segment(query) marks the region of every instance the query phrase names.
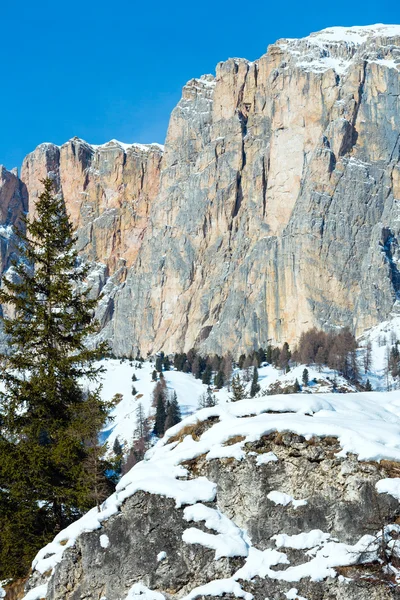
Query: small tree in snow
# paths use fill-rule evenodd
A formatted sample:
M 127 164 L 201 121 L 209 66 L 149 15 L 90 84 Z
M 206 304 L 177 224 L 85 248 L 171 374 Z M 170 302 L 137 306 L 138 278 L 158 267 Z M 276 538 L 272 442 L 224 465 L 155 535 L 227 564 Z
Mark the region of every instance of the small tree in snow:
M 258 383 L 258 370 L 257 365 L 254 366 L 252 382 L 250 392 L 250 397 L 254 397 L 260 390 L 260 386 Z
M 245 388 L 240 379 L 239 375 L 235 375 L 232 379 L 232 383 L 231 386 L 232 390 L 232 394 L 230 398 L 232 402 L 234 402 L 242 400 L 246 398 L 246 393 Z
M 199 398 L 198 406 L 200 409 L 203 408 L 212 407 L 216 405 L 217 403 L 215 395 L 212 392 L 211 386 L 207 386 L 207 391 L 202 394 Z

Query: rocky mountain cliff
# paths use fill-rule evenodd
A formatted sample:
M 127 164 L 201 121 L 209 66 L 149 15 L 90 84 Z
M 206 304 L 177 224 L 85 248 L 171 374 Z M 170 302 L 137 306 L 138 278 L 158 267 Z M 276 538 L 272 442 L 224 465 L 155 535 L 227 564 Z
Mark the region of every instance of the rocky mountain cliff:
M 129 355 L 134 352 L 187 350 L 195 345 L 210 353 L 230 349 L 235 352 L 272 342 L 292 341 L 313 325 L 324 328 L 348 325 L 357 334 L 398 312 L 399 275 L 400 170 L 400 26 L 379 26 L 329 29 L 300 40 L 284 39 L 269 47 L 267 53 L 255 62 L 235 58 L 218 64 L 216 74 L 190 80 L 171 116 L 164 152 L 160 146 L 123 145 L 115 141 L 95 148 L 76 138 L 59 148 L 51 144 L 40 145 L 23 163 L 20 186 L 25 186 L 32 211 L 42 175 L 52 173 L 78 229 L 79 246 L 86 258 L 93 262 L 92 282 L 94 293 L 104 292 L 98 315 L 103 327 L 102 336 L 110 340 L 115 353 Z

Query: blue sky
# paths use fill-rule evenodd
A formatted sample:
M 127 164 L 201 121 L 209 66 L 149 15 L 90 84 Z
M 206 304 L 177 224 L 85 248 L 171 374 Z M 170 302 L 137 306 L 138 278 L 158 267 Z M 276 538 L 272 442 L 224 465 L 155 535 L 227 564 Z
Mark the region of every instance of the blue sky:
M 182 87 L 188 79 L 207 73 L 214 73 L 216 63 L 229 57 L 238 56 L 254 60 L 263 54 L 269 44 L 282 37 L 301 37 L 328 26 L 382 23 L 400 23 L 400 5 L 394 0 L 357 1 L 337 0 L 330 2 L 317 0 L 263 2 L 258 0 L 203 0 L 199 2 L 176 0 L 167 2 L 143 0 L 108 1 L 94 0 L 21 0 L 17 3 L 11 0 L 2 0 L 0 52 L 1 59 L 0 128 L 0 163 L 9 168 L 21 165 L 24 156 L 42 142 L 49 141 L 60 144 L 76 135 L 94 144 L 103 143 L 113 138 L 126 142 L 164 142 L 170 112 L 179 99 Z

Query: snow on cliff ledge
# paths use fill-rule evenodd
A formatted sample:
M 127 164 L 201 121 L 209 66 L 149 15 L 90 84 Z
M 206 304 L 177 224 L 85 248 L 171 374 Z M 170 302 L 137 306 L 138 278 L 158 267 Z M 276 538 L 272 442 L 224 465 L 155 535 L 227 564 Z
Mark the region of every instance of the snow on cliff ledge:
M 103 503 L 100 513 L 95 508 L 57 535 L 54 540 L 39 552 L 33 562 L 33 570 L 46 575 L 59 563 L 66 548 L 73 546 L 80 534 L 101 528 L 103 522 L 118 512 L 123 502 L 139 490 L 175 499 L 177 508 L 213 501 L 217 492 L 217 485 L 204 477 L 185 478 L 190 474 L 182 464 L 203 454 L 209 460 L 226 457 L 241 460 L 247 455 L 246 443 L 253 442 L 270 433 L 290 431 L 310 439 L 316 436 L 333 436 L 338 438 L 341 448 L 338 457 L 351 453 L 358 455 L 359 460 L 378 461 L 385 459 L 400 461 L 400 392 L 371 393 L 289 395 L 269 396 L 232 403 L 223 403 L 214 407 L 204 409 L 188 417 L 167 432 L 164 438 L 148 451 L 144 460 L 133 467 L 121 480 L 114 494 Z M 207 420 L 209 426 L 196 441 L 191 435 L 177 435 L 186 427 Z M 44 588 L 42 583 L 36 595 L 35 588 L 29 592 L 25 599 L 34 600 L 43 596 Z M 236 437 L 242 440 L 232 445 L 224 445 L 229 440 Z M 386 482 L 380 492 L 390 493 Z M 323 567 L 329 575 L 333 563 Z M 244 544 L 238 536 L 238 543 Z M 186 543 L 194 543 L 191 538 Z
M 307 37 L 299 39 L 283 39 L 278 41 L 277 45 L 287 52 L 293 65 L 307 71 L 319 73 L 332 69 L 339 75 L 344 75 L 353 61 L 359 59 L 371 63 L 375 63 L 387 68 L 400 69 L 400 25 L 392 25 L 376 24 L 376 25 L 345 27 L 334 27 L 325 29 L 319 32 L 312 33 Z

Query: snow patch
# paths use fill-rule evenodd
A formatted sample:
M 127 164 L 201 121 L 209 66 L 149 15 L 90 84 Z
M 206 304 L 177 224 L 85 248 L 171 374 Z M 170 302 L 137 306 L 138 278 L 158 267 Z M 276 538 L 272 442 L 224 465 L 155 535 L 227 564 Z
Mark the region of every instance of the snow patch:
M 126 596 L 125 600 L 166 600 L 163 594 L 151 590 L 144 585 L 140 583 L 135 583 L 130 589 L 127 596 Z
M 390 495 L 396 499 L 400 501 L 400 478 L 389 478 L 383 479 L 378 481 L 375 486 L 379 494 L 380 493 L 385 493 Z
M 259 454 L 257 455 L 256 462 L 257 465 L 267 464 L 271 462 L 276 462 L 278 461 L 278 457 L 272 452 L 266 452 L 268 453 Z
M 291 502 L 294 509 L 295 509 L 301 506 L 307 505 L 307 500 L 304 499 L 300 500 L 295 500 L 291 495 L 277 491 L 271 491 L 266 497 L 277 505 L 288 506 Z
M 279 534 L 275 535 L 270 539 L 275 540 L 275 546 L 279 548 L 304 549 L 313 548 L 327 542 L 330 537 L 330 533 L 325 533 L 318 529 L 308 532 L 304 532 L 299 534 L 293 535 Z
M 196 528 L 190 528 L 184 531 L 182 538 L 185 543 L 192 544 L 199 544 L 205 547 L 215 550 L 215 559 L 217 560 L 222 557 L 247 556 L 249 545 L 245 538 L 244 532 L 240 529 L 228 518 L 218 510 L 210 508 L 201 504 L 195 504 L 184 509 L 184 520 L 197 522 L 204 521 L 207 528 L 216 531 L 216 535 L 210 534 L 202 531 Z

